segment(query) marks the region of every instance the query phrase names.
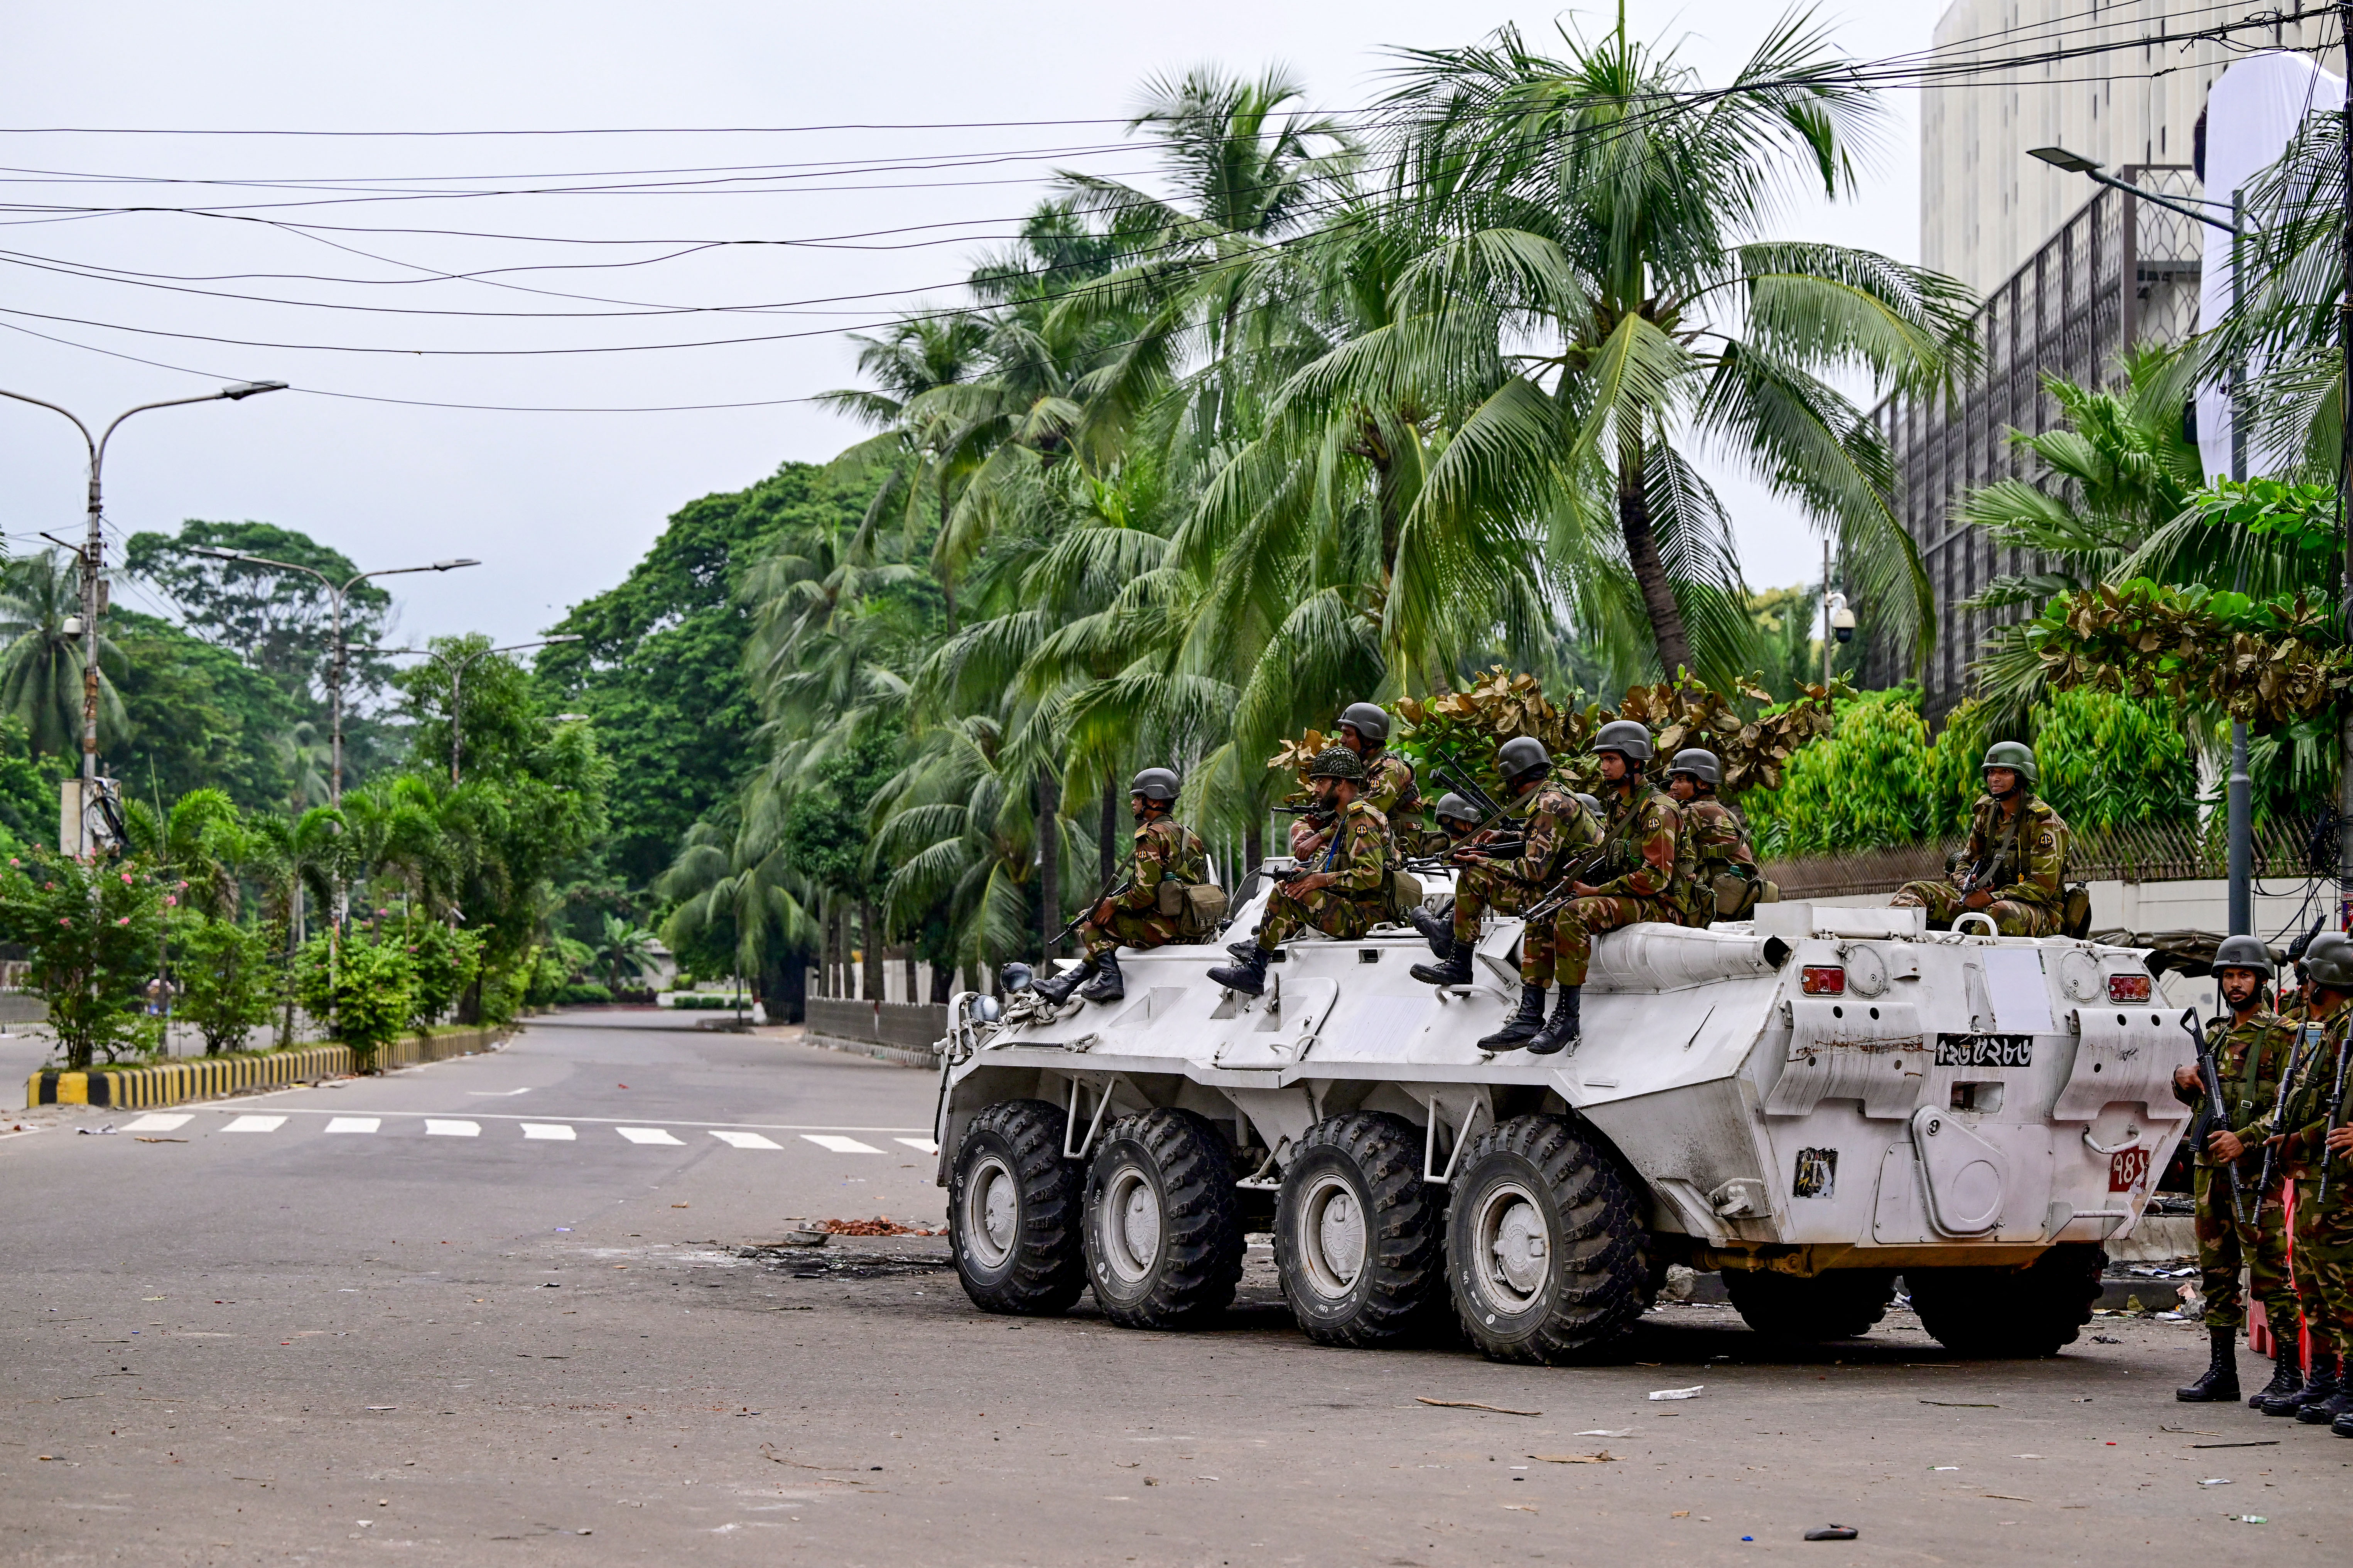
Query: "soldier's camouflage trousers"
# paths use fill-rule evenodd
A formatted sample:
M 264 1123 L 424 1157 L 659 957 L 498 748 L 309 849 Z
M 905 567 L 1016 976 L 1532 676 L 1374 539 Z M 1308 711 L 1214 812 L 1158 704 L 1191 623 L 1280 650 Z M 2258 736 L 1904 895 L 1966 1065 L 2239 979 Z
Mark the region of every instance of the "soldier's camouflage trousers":
M 2317 1197 L 2317 1180 L 2300 1181 L 2295 1227 L 2295 1273 L 2306 1322 L 2316 1342 L 2342 1355 L 2353 1352 L 2353 1203 L 2344 1183 L 2351 1172 L 2340 1169 L 2331 1177 L 2326 1213 Z
M 1563 906 L 1554 918 L 1553 930 L 1557 980 L 1563 986 L 1581 986 L 1586 983 L 1591 957 L 1591 937 L 1602 932 L 1645 921 L 1678 923 L 1675 912 L 1666 900 L 1612 896 L 1574 899 Z
M 1355 895 L 1323 887 L 1302 896 L 1280 885 L 1271 894 L 1258 938 L 1259 948 L 1270 952 L 1304 926 L 1337 939 L 1348 940 L 1362 936 L 1385 917 L 1381 900 L 1377 894 Z
M 1549 896 L 1546 891 L 1510 876 L 1492 866 L 1472 864 L 1459 873 L 1453 915 L 1455 940 L 1467 943 L 1476 941 L 1482 913 L 1491 909 L 1500 913 L 1518 913 L 1533 907 Z M 1556 964 L 1552 928 L 1546 922 L 1530 922 L 1521 939 L 1521 973 L 1524 984 L 1543 987 L 1551 985 Z
M 1178 921 L 1150 909 L 1140 910 L 1120 908 L 1113 910 L 1108 925 L 1100 925 L 1091 919 L 1081 926 L 1079 933 L 1084 959 L 1091 961 L 1122 945 L 1145 951 L 1182 941 Z
M 2228 1173 L 2217 1167 L 2199 1166 L 2194 1170 L 2195 1233 L 2199 1249 L 2207 1326 L 2237 1329 L 2244 1325 L 2246 1296 L 2262 1302 L 2275 1332 L 2293 1332 L 2297 1320 L 2298 1301 L 2287 1271 L 2287 1234 L 2280 1191 L 2276 1186 L 2262 1207 L 2261 1222 L 2255 1223 L 2257 1169 L 2242 1169 L 2242 1206 L 2251 1223 L 2241 1225 L 2234 1213 Z M 2250 1277 L 2242 1293 L 2241 1276 L 2243 1268 Z
M 1891 900 L 1891 907 L 1923 907 L 1928 910 L 1928 924 L 1935 929 L 1950 929 L 1956 917 L 1967 911 L 1961 892 L 1948 883 L 1936 880 L 1918 880 L 1905 883 Z M 2051 936 L 2060 932 L 2060 915 L 2020 901 L 1997 899 L 1980 912 L 1991 918 L 2000 934 L 2010 936 Z

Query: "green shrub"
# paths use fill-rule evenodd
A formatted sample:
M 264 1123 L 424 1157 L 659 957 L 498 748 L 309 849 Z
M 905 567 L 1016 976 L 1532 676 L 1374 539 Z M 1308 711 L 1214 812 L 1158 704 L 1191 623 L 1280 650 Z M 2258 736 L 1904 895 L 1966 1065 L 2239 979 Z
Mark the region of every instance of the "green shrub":
M 1861 694 L 1836 704 L 1832 733 L 1799 751 L 1789 761 L 1779 789 L 1746 791 L 1736 803 L 1749 821 L 1761 857 L 1774 858 L 1918 841 L 1928 826 L 1930 742 L 1917 688 L 1905 687 Z
M 148 1055 L 162 1047 L 162 1021 L 144 1015 L 142 993 L 155 973 L 164 910 L 172 891 L 142 857 L 86 862 L 41 848 L 10 859 L 0 881 L 0 936 L 29 950 L 28 989 L 43 998 L 67 1068 L 86 1071 L 100 1051 L 111 1063 L 126 1055 Z
M 208 1055 L 240 1047 L 250 1030 L 269 1022 L 281 995 L 284 980 L 272 935 L 226 921 L 193 916 L 175 923 L 171 932 L 174 973 L 182 990 L 174 1008 L 177 1016 L 197 1027 Z
M 405 942 L 396 933 L 386 939 L 356 923 L 337 945 L 324 934 L 305 943 L 296 961 L 297 996 L 312 1017 L 328 1023 L 333 1037 L 350 1047 L 361 1070 L 373 1070 L 376 1051 L 407 1028 L 413 1013 L 413 973 Z
M 744 998 L 740 1001 L 728 995 L 717 994 L 692 994 L 675 995 L 670 1005 L 675 1009 L 691 1010 L 731 1010 L 740 1006 L 749 1007 L 749 997 Z
M 474 981 L 480 968 L 479 938 L 471 931 L 433 921 L 418 921 L 405 927 L 406 944 L 413 973 L 412 1024 L 420 1032 L 433 1026 L 446 1016 Z
M 2040 776 L 2037 790 L 2075 830 L 2110 827 L 2147 821 L 2190 819 L 2196 809 L 2197 773 L 2174 710 L 2166 704 L 2085 689 L 2059 690 L 2035 710 L 2041 721 L 2034 739 Z
M 610 988 L 599 983 L 575 981 L 559 987 L 554 998 L 554 1005 L 598 1005 L 608 1004 L 614 999 Z

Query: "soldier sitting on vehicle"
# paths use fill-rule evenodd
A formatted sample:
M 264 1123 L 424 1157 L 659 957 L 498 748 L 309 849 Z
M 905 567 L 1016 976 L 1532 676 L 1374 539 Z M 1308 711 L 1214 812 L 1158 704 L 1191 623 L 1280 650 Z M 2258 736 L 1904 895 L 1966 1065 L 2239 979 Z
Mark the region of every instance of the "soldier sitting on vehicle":
M 1414 853 L 1423 838 L 1422 803 L 1412 767 L 1405 759 L 1383 752 L 1390 723 L 1388 713 L 1374 703 L 1357 702 L 1343 710 L 1335 743 L 1356 753 L 1365 764 L 1366 779 L 1358 795 L 1381 813 L 1390 828 L 1393 848 L 1403 854 Z M 1303 817 L 1290 829 L 1292 856 L 1303 862 L 1322 850 L 1330 840 L 1336 825 L 1328 821 L 1321 825 Z
M 1131 787 L 1131 810 L 1136 823 L 1131 868 L 1125 881 L 1099 902 L 1078 930 L 1084 960 L 1064 974 L 1035 983 L 1035 992 L 1058 1006 L 1088 977 L 1082 997 L 1093 1003 L 1124 1000 L 1124 982 L 1115 953 L 1120 946 L 1148 950 L 1181 941 L 1182 914 L 1166 912 L 1175 901 L 1162 889 L 1204 884 L 1208 879 L 1206 846 L 1197 835 L 1169 816 L 1180 789 L 1177 774 L 1165 768 L 1148 768 L 1135 775 Z
M 1254 942 L 1229 945 L 1238 963 L 1208 970 L 1208 978 L 1223 986 L 1253 997 L 1263 991 L 1266 968 L 1280 943 L 1304 926 L 1344 940 L 1359 937 L 1386 917 L 1386 884 L 1391 868 L 1388 827 L 1379 811 L 1358 795 L 1366 779 L 1364 764 L 1354 750 L 1336 746 L 1321 752 L 1309 765 L 1309 782 L 1319 801 L 1335 808 L 1335 835 L 1315 860 L 1273 888 Z
M 1971 832 L 1958 869 L 1948 881 L 1917 880 L 1905 884 L 1891 900 L 1892 908 L 1926 908 L 1930 929 L 1948 930 L 1963 911 L 1985 912 L 2001 935 L 2042 937 L 2060 933 L 2063 922 L 2064 875 L 2072 834 L 2060 814 L 2031 793 L 2038 775 L 2032 750 L 2021 742 L 2004 742 L 1990 745 L 1981 765 L 1987 792 L 1973 807 Z
M 1572 882 L 1571 896 L 1553 919 L 1560 989 L 1553 1016 L 1527 1047 L 1532 1054 L 1550 1054 L 1570 1048 L 1581 1038 L 1581 988 L 1588 973 L 1593 935 L 1643 921 L 1675 922 L 1681 905 L 1681 887 L 1690 877 L 1690 850 L 1682 841 L 1682 812 L 1673 800 L 1643 780 L 1641 770 L 1654 753 L 1651 733 L 1640 721 L 1619 720 L 1600 727 L 1591 745 L 1600 761 L 1607 814 L 1599 883 Z
M 1505 741 L 1496 759 L 1507 791 L 1505 824 L 1525 825 L 1525 839 L 1516 858 L 1491 859 L 1476 840 L 1456 853 L 1460 866 L 1450 951 L 1441 964 L 1415 964 L 1409 972 L 1413 978 L 1440 987 L 1470 984 L 1472 952 L 1486 909 L 1509 913 L 1529 910 L 1544 900 L 1574 860 L 1602 843 L 1601 824 L 1580 805 L 1566 784 L 1551 777 L 1552 763 L 1541 743 L 1529 736 Z M 1555 949 L 1549 922 L 1530 921 L 1521 936 L 1522 994 L 1519 1007 L 1499 1030 L 1478 1042 L 1482 1050 L 1516 1049 L 1531 1041 L 1543 1026 L 1546 993 L 1555 978 Z
M 1430 857 L 1446 857 L 1463 847 L 1482 820 L 1479 810 L 1459 794 L 1449 792 L 1431 809 L 1438 829 L 1423 836 L 1420 854 Z M 1451 954 L 1452 944 L 1451 920 L 1419 904 L 1406 911 L 1409 922 L 1430 942 L 1434 956 L 1443 961 Z
M 1757 899 L 1761 879 L 1746 825 L 1739 814 L 1715 797 L 1721 776 L 1721 760 L 1711 751 L 1693 747 L 1678 752 L 1670 765 L 1668 792 L 1683 811 L 1683 846 L 1689 847 L 1690 873 L 1678 886 L 1680 913 L 1685 925 L 1704 929 L 1716 920 L 1745 920 Z

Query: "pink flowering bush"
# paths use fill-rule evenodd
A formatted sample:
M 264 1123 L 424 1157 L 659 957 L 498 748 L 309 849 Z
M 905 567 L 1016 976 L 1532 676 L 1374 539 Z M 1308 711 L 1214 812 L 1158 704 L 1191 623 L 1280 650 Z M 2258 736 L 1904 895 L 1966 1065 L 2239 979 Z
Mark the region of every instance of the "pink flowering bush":
M 164 885 L 144 858 L 84 860 L 37 848 L 0 871 L 0 939 L 19 942 L 30 952 L 26 987 L 45 999 L 65 1068 L 87 1071 L 101 1053 L 108 1062 L 152 1053 L 162 1047 L 160 1020 L 145 1016 L 142 991 L 157 971 Z

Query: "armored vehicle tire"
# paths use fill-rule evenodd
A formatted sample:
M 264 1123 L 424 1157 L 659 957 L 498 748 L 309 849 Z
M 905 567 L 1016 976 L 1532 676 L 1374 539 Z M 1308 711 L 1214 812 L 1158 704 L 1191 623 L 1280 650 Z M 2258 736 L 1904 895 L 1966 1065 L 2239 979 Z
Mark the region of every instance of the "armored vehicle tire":
M 1752 1330 L 1772 1340 L 1794 1343 L 1862 1337 L 1879 1323 L 1889 1307 L 1895 1288 L 1893 1270 L 1842 1269 L 1806 1279 L 1774 1272 L 1725 1269 L 1721 1276 L 1728 1297 Z
M 2036 1357 L 2052 1354 L 2075 1341 L 2099 1296 L 2106 1256 L 2096 1244 L 2071 1243 L 2052 1247 L 2024 1269 L 1981 1267 L 1905 1269 L 1905 1284 L 1926 1331 L 1947 1348 L 1966 1355 L 1993 1357 Z
M 1216 1320 L 1231 1301 L 1240 1277 L 1244 1246 L 1233 1186 L 1234 1177 L 1224 1139 L 1206 1119 L 1189 1110 L 1163 1108 L 1119 1120 L 1108 1129 L 1086 1174 L 1083 1229 L 1086 1271 L 1099 1307 L 1113 1322 L 1129 1328 L 1177 1329 L 1201 1326 Z
M 1068 1310 L 1086 1287 L 1081 1237 L 1082 1167 L 1064 1156 L 1065 1112 L 1049 1102 L 1016 1100 L 988 1106 L 973 1120 L 958 1148 L 951 1179 L 948 1210 L 952 1258 L 967 1296 L 984 1310 L 1019 1315 L 1054 1315 Z
M 1454 1305 L 1467 1336 L 1491 1360 L 1561 1364 L 1595 1358 L 1625 1335 L 1641 1315 L 1648 1272 L 1643 1233 L 1629 1192 L 1603 1154 L 1582 1138 L 1565 1117 L 1524 1115 L 1495 1126 L 1474 1139 L 1461 1158 L 1448 1216 L 1446 1251 Z
M 1361 1349 L 1387 1345 L 1421 1335 L 1444 1295 L 1440 1198 L 1421 1177 L 1422 1134 L 1397 1115 L 1359 1111 L 1318 1122 L 1295 1144 L 1280 1189 L 1272 1234 L 1274 1257 L 1284 1295 L 1303 1333 L 1319 1343 Z

